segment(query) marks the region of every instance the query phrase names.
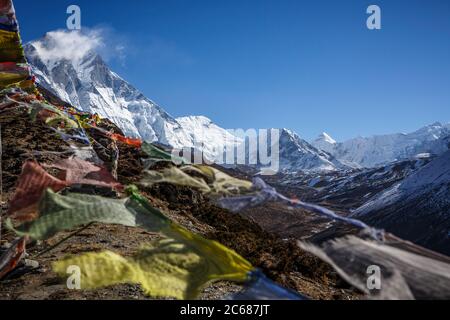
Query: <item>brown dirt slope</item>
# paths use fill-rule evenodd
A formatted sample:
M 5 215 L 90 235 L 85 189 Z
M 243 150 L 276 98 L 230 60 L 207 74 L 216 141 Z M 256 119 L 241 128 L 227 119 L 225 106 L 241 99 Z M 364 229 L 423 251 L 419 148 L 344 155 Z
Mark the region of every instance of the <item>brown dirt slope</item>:
M 192 189 L 162 184 L 142 190 L 155 207 L 161 208 L 174 220 L 193 231 L 220 242 L 236 251 L 250 261 L 253 265 L 262 269 L 270 278 L 309 297 L 317 299 L 353 299 L 360 295 L 345 285 L 329 266 L 298 248 L 293 240 L 282 239 L 274 233 L 266 231 L 250 218 L 234 214 L 214 206 L 201 194 Z M 29 258 L 37 260 L 41 266 L 33 272 L 11 278 L 0 282 L 0 299 L 145 299 L 138 285 L 121 285 L 90 291 L 73 291 L 66 289 L 64 283 L 50 270 L 49 263 L 69 254 L 108 249 L 127 256 L 133 254 L 139 246 L 160 236 L 140 229 L 111 225 L 94 224 L 51 251 L 38 257 L 35 256 L 70 233 L 61 233 L 45 242 L 28 245 Z M 40 162 L 50 162 L 69 155 L 70 147 L 54 132 L 43 124 L 38 122 L 32 122 L 25 109 L 12 108 L 0 111 L 0 119 L 3 154 L 1 163 L 3 191 L 2 196 L 2 212 L 5 212 L 23 163 L 28 159 L 34 159 Z M 140 159 L 142 155 L 140 151 L 118 142 L 120 156 L 118 173 L 120 182 L 127 184 L 139 180 L 143 167 Z M 239 285 L 226 282 L 219 282 L 205 289 L 202 299 L 219 299 L 242 289 Z M 99 157 L 109 166 L 110 155 L 98 144 L 95 148 Z M 15 236 L 9 232 L 2 229 L 2 242 L 11 241 Z M 100 145 L 107 146 L 108 140 L 91 133 Z M 106 123 L 107 128 L 120 132 L 112 123 Z

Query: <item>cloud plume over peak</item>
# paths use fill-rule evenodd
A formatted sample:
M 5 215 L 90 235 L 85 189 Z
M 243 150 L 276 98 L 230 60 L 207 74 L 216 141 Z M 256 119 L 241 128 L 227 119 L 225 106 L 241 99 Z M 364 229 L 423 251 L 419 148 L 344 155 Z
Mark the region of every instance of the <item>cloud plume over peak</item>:
M 79 62 L 85 55 L 91 51 L 100 52 L 105 45 L 101 29 L 90 29 L 88 30 L 79 31 L 75 30 L 71 31 L 67 30 L 58 30 L 47 33 L 43 41 L 32 42 L 38 54 L 43 60 L 51 61 L 65 59 L 75 63 Z

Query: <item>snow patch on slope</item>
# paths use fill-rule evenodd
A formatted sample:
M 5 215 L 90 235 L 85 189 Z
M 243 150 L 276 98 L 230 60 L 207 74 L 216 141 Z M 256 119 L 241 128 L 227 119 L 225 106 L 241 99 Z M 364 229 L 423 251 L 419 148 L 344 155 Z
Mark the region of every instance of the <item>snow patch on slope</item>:
M 410 175 L 401 182 L 395 185 L 370 201 L 369 201 L 355 211 L 353 215 L 359 216 L 368 214 L 373 211 L 377 211 L 393 204 L 399 201 L 404 201 L 408 199 L 414 199 L 419 198 L 424 194 L 432 192 L 436 195 L 443 191 L 448 191 L 450 187 L 450 150 L 449 150 L 420 169 L 416 172 Z M 446 197 L 441 198 L 437 197 L 437 201 L 450 203 L 450 199 Z

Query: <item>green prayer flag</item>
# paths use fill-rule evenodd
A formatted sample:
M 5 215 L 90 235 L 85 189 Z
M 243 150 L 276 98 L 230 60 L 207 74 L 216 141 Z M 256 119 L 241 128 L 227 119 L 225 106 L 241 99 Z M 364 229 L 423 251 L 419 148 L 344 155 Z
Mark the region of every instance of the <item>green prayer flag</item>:
M 79 226 L 94 222 L 110 224 L 118 224 L 135 227 L 142 227 L 153 232 L 159 232 L 164 228 L 168 226 L 169 220 L 162 215 L 151 214 L 144 206 L 133 198 L 117 199 L 113 199 L 90 195 L 73 193 L 64 196 L 47 189 L 41 202 L 39 207 L 40 217 L 30 223 L 26 223 L 15 229 L 13 228 L 10 220 L 7 220 L 7 226 L 12 229 L 19 235 L 27 235 L 34 239 L 46 239 L 61 231 L 70 230 Z

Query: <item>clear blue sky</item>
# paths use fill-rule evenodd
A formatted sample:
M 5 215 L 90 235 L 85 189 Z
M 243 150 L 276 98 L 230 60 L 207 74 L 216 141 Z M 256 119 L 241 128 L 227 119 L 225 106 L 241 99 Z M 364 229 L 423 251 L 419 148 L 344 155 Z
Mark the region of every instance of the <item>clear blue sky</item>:
M 408 132 L 435 121 L 450 122 L 450 0 L 333 1 L 317 0 L 302 1 L 226 0 L 160 0 L 156 1 L 130 0 L 126 1 L 86 0 L 14 0 L 24 41 L 40 38 L 47 31 L 65 28 L 68 4 L 78 4 L 82 11 L 82 25 L 89 28 L 101 27 L 109 30 L 106 42 L 125 44 L 125 59 L 110 57 L 108 62 L 113 69 L 174 116 L 191 115 L 205 115 L 224 128 L 254 128 L 285 127 L 293 129 L 306 139 L 312 139 L 321 132 L 326 131 L 338 140 L 381 133 Z M 366 28 L 366 8 L 371 4 L 378 4 L 382 11 L 382 30 L 371 31 Z

